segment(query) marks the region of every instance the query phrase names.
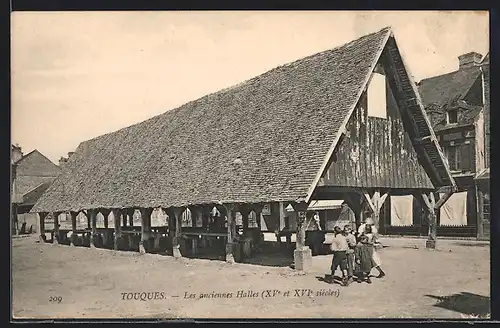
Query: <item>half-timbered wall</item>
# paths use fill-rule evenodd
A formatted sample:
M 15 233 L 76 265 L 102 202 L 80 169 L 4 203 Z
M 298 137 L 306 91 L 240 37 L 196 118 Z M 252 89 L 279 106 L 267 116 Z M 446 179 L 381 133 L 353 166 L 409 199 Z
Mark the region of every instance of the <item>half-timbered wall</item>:
M 328 186 L 399 188 L 415 188 L 432 189 L 433 187 L 430 179 L 418 160 L 417 154 L 408 135 L 405 131 L 399 109 L 390 86 L 386 80 L 387 118 L 371 117 L 367 116 L 367 108 L 366 91 L 362 96 L 346 128 L 346 134 L 340 141 L 332 157 L 331 163 L 323 176 L 321 184 Z M 382 72 L 382 68 L 378 67 L 377 71 Z

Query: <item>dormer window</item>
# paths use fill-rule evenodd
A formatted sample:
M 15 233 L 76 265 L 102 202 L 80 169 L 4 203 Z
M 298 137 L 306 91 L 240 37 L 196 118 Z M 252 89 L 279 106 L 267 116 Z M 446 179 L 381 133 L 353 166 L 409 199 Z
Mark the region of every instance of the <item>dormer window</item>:
M 457 124 L 458 122 L 458 111 L 455 109 L 451 110 L 450 109 L 447 113 L 447 123 L 450 124 Z

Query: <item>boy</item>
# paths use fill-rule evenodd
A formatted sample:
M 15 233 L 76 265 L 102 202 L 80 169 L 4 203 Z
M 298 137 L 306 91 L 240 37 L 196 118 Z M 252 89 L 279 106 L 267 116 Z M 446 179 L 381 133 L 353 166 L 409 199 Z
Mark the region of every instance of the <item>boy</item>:
M 371 285 L 371 280 L 369 274 L 372 268 L 373 246 L 369 242 L 368 238 L 365 234 L 360 237 L 360 242 L 356 245 L 355 252 L 355 256 L 357 268 L 357 282 L 360 283 L 364 280 Z
M 334 237 L 330 248 L 333 253 L 331 268 L 331 275 L 333 280 L 333 278 L 336 270 L 339 265 L 342 272 L 342 286 L 348 286 L 349 282 L 347 275 L 347 264 L 346 251 L 349 249 L 347 241 L 345 236 L 343 235 L 342 230 L 339 226 L 334 226 L 334 232 L 335 236 Z
M 348 277 L 348 281 L 352 281 L 353 277 L 355 261 L 355 257 L 354 250 L 356 246 L 356 238 L 352 233 L 352 229 L 350 225 L 346 225 L 345 227 L 344 225 L 344 235 L 346 238 L 349 249 L 346 252 L 347 261 Z

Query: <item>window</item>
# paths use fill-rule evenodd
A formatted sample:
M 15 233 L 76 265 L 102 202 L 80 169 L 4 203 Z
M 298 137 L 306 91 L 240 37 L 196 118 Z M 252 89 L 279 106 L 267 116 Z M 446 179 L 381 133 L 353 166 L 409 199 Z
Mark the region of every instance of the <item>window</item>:
M 384 75 L 379 73 L 374 72 L 369 83 L 367 93 L 367 106 L 368 116 L 372 117 L 387 118 L 386 90 L 386 79 Z
M 483 200 L 483 210 L 484 220 L 488 222 L 492 222 L 490 220 L 490 204 L 489 195 L 484 195 Z
M 459 154 L 458 147 L 456 146 L 448 146 L 446 149 L 446 153 L 448 161 L 449 167 L 450 165 L 450 170 L 455 171 L 459 169 L 460 165 L 459 158 Z
M 447 120 L 448 124 L 456 124 L 458 121 L 458 114 L 457 110 L 451 110 L 447 112 Z

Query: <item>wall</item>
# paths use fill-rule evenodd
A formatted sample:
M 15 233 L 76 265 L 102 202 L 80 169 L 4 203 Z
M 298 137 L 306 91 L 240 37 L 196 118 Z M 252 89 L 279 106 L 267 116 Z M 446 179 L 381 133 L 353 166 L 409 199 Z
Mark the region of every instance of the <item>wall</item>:
M 444 130 L 437 133 L 439 143 L 446 155 L 450 146 L 455 146 L 459 147 L 459 152 L 460 164 L 457 171 L 466 172 L 476 172 L 475 135 L 474 126 L 468 126 L 464 127 L 460 127 Z
M 387 119 L 367 116 L 366 101 L 361 99 L 347 125 L 347 132 L 335 151 L 330 165 L 323 176 L 324 186 L 374 187 L 399 188 L 433 188 L 431 181 L 419 162 L 417 154 L 408 135 L 405 131 L 400 112 L 392 91 L 386 82 L 387 90 L 386 94 L 387 100 Z
M 490 70 L 489 65 L 483 65 L 484 79 L 484 103 L 485 101 L 484 111 L 485 136 L 486 151 L 485 152 L 485 163 L 486 167 L 490 167 Z

